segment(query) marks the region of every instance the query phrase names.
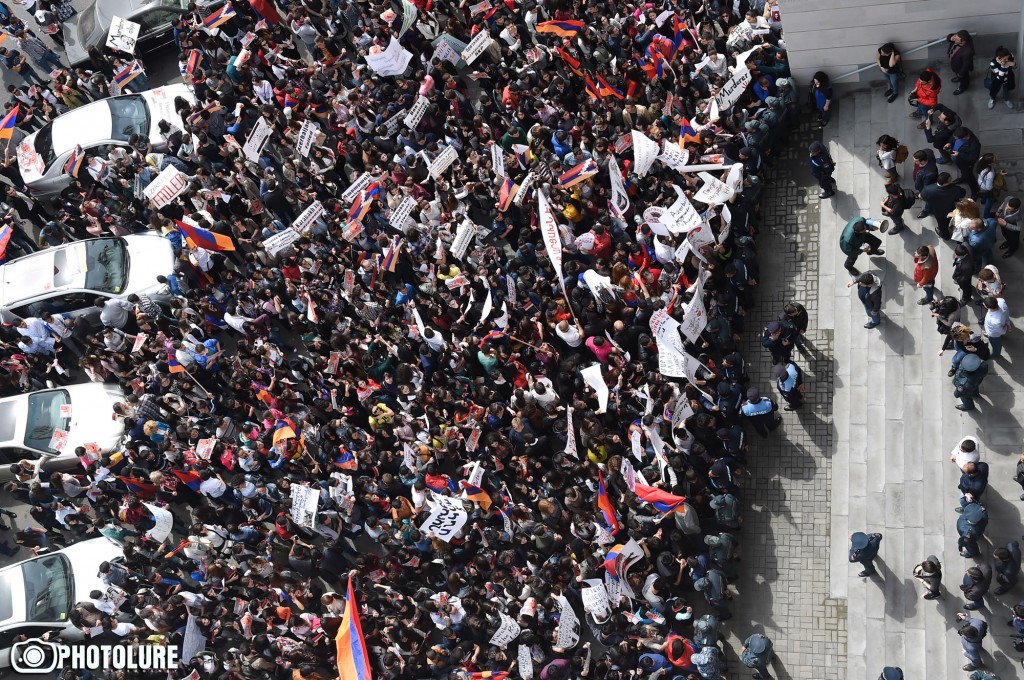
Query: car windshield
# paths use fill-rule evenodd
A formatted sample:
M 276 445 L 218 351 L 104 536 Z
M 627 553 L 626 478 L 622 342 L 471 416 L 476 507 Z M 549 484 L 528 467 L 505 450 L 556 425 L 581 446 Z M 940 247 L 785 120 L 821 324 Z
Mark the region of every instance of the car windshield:
M 55 554 L 26 562 L 22 566 L 26 603 L 26 622 L 47 622 L 66 621 L 74 594 L 70 566 L 65 557 Z
M 97 21 L 97 17 L 100 13 L 99 6 L 99 2 L 94 6 L 93 11 L 85 11 L 80 14 L 78 23 L 79 29 L 78 35 L 83 39 L 87 40 L 93 34 L 96 29 Z M 81 49 L 88 49 L 89 45 L 83 44 Z
M 69 392 L 62 390 L 54 390 L 30 394 L 28 398 L 27 417 L 24 441 L 25 446 L 32 449 L 54 453 L 58 453 L 57 449 L 51 446 L 56 431 L 60 430 L 66 433 L 70 425 L 70 413 L 66 416 L 61 416 L 61 405 L 70 404 Z
M 150 127 L 150 114 L 147 105 L 142 97 L 137 95 L 127 95 L 106 100 L 111 112 L 111 139 L 127 142 L 132 134 L 137 133 L 148 138 Z
M 12 440 L 15 435 L 16 415 L 17 404 L 13 401 L 0 404 L 0 441 L 8 442 Z
M 45 168 L 55 159 L 55 155 L 52 143 L 52 124 L 47 124 L 37 132 L 34 142 L 35 150 L 43 160 Z
M 107 293 L 118 294 L 123 290 L 127 278 L 128 266 L 127 250 L 122 239 L 116 238 L 108 238 L 85 241 L 86 269 L 84 288 Z M 74 257 L 77 251 L 69 248 L 61 252 L 67 257 Z M 59 254 L 54 268 L 60 270 Z M 55 285 L 59 284 L 55 279 Z

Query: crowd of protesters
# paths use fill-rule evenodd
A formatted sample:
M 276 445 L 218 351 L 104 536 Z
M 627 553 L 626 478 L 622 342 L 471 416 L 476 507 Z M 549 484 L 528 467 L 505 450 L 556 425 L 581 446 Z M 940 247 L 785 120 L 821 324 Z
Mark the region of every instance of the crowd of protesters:
M 353 590 L 374 678 L 571 677 L 721 678 L 725 626 L 745 640 L 741 662 L 767 678 L 773 645 L 748 622 L 730 618 L 739 558 L 748 428 L 767 438 L 780 422 L 777 403 L 749 384 L 748 361 L 770 366 L 790 410 L 803 405 L 802 372 L 793 359 L 809 320 L 795 302 L 764 330 L 744 324 L 760 279 L 756 243 L 767 167 L 800 114 L 783 47 L 778 5 L 774 0 L 631 5 L 613 2 L 349 4 L 257 1 L 237 5 L 210 31 L 194 8 L 173 26 L 182 71 L 196 101 L 177 100 L 177 118 L 160 122 L 163 141 L 142 139 L 84 163 L 54 206 L 34 201 L 8 154 L 11 254 L 97 235 L 164 234 L 175 249 L 177 272 L 159 277 L 163 293 L 97 301 L 98 326 L 48 310 L 5 327 L 4 394 L 86 379 L 123 387 L 124 450 L 76 452 L 86 467 L 68 473 L 18 463 L 10 490 L 31 506 L 31 525 L 13 536 L 36 554 L 99 533 L 124 542 L 124 559 L 100 568 L 108 592 L 81 593 L 69 621 L 93 640 L 176 644 L 198 630 L 207 650 L 172 673 L 175 678 L 330 678 L 338 674 L 336 634 Z M 14 92 L 23 128 L 116 91 L 133 58 L 93 49 L 90 63 Z M 140 191 L 171 166 L 189 176 L 186 192 L 157 209 Z M 381 77 L 366 60 L 385 53 L 393 38 L 412 56 L 403 74 Z M 471 66 L 437 45 L 463 46 L 482 30 L 495 39 Z M 713 238 L 697 240 L 666 210 L 690 203 Z M 466 521 L 450 535 L 423 529 L 439 507 Z M 254 163 L 241 149 L 258 123 L 273 130 Z M 281 238 L 316 201 L 325 209 L 300 236 Z M 752 77 L 736 101 L 713 98 L 748 69 Z M 710 177 L 678 170 L 681 147 L 691 164 L 722 164 Z M 155 508 L 173 512 L 173 532 L 155 539 Z M 308 487 L 317 499 L 315 518 L 292 505 Z M 745 358 L 739 348 L 750 333 L 768 351 Z M 411 130 L 404 117 L 421 96 L 429 105 Z M 631 144 L 664 145 L 654 163 Z M 308 122 L 318 131 L 308 152 L 298 146 Z M 520 630 L 500 645 L 490 641 L 506 625 Z M 449 168 L 435 171 L 446 148 L 458 152 Z M 704 203 L 701 192 L 717 188 L 719 199 Z

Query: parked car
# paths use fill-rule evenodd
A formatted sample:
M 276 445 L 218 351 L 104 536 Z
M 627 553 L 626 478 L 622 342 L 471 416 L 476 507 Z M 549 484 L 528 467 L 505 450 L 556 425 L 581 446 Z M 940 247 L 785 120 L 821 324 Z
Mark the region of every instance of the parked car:
M 80 446 L 95 445 L 102 454 L 115 449 L 119 443 L 124 429 L 123 423 L 114 417 L 113 406 L 124 399 L 122 392 L 115 386 L 98 383 L 85 383 L 18 395 L 0 399 L 0 483 L 14 479 L 9 469 L 11 464 L 27 459 L 36 461 L 48 471 L 72 468 L 80 464 L 74 450 Z M 66 433 L 66 439 L 59 451 L 54 445 L 57 431 Z
M 187 0 L 97 0 L 63 23 L 63 34 L 65 41 L 65 50 L 72 66 L 77 66 L 88 60 L 88 50 L 92 47 L 104 47 L 109 31 L 114 16 L 139 24 L 140 28 L 135 54 L 142 55 L 173 43 L 172 22 L 186 13 Z M 197 3 L 203 16 L 223 4 L 223 0 Z
M 46 312 L 67 314 L 74 317 L 85 317 L 91 324 L 100 312 L 94 304 L 97 297 L 122 299 L 131 294 L 148 294 L 158 303 L 169 303 L 169 296 L 160 293 L 161 285 L 155 277 L 171 274 L 174 268 L 173 247 L 168 239 L 156 234 L 136 234 L 123 237 L 107 237 L 77 241 L 43 250 L 0 265 L 0 316 L 5 321 L 12 322 Z
M 30 639 L 40 637 L 44 634 L 60 632 L 63 640 L 73 641 L 84 638 L 83 632 L 72 624 L 68 615 L 77 602 L 88 599 L 93 590 L 105 591 L 106 587 L 99 577 L 99 567 L 104 562 L 112 562 L 123 559 L 123 548 L 109 538 L 96 538 L 73 544 L 67 548 L 33 557 L 0 570 L 0 668 L 10 667 L 12 647 L 23 635 Z
M 52 200 L 70 183 L 71 178 L 63 169 L 76 146 L 81 145 L 87 157 L 105 157 L 116 146 L 128 146 L 131 135 L 136 133 L 147 137 L 157 152 L 165 147 L 158 128 L 159 121 L 180 122 L 175 111 L 174 99 L 179 96 L 194 104 L 194 97 L 185 84 L 174 84 L 136 94 L 120 95 L 78 107 L 60 116 L 23 140 L 17 147 L 17 160 L 20 173 L 37 200 Z

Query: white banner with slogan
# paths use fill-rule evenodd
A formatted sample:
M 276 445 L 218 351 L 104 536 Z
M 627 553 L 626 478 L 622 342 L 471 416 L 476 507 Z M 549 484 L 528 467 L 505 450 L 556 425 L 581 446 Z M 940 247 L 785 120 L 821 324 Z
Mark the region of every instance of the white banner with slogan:
M 554 598 L 559 609 L 560 615 L 558 626 L 556 632 L 556 641 L 555 646 L 564 649 L 570 649 L 576 646 L 580 639 L 580 625 L 579 620 L 568 599 L 563 595 L 559 595 Z
M 613 154 L 608 165 L 612 193 L 611 197 L 610 206 L 617 214 L 620 218 L 630 209 L 630 202 L 625 187 L 621 172 L 618 165 L 616 157 Z
M 750 84 L 752 77 L 750 71 L 740 62 L 736 73 L 730 78 L 716 95 L 715 100 L 720 110 L 724 110 L 729 108 L 740 98 L 746 87 Z
M 420 94 L 405 116 L 404 121 L 405 125 L 411 129 L 415 129 L 421 120 L 429 105 L 429 101 L 427 97 Z
M 479 31 L 468 44 L 466 48 L 462 51 L 461 58 L 467 64 L 471 64 L 490 46 L 493 41 L 488 30 L 484 29 Z
M 373 179 L 371 175 L 367 172 L 365 172 L 357 178 L 342 195 L 342 199 L 347 203 L 351 203 L 358 195 L 372 183 Z
M 659 154 L 660 148 L 658 143 L 647 137 L 644 133 L 637 130 L 632 130 L 632 135 L 634 159 L 634 171 L 638 176 L 643 177 L 648 171 Z
M 291 498 L 291 517 L 296 524 L 314 529 L 320 494 L 319 489 L 312 489 L 309 485 L 292 484 L 290 488 Z
M 243 146 L 243 153 L 250 161 L 257 162 L 259 159 L 263 149 L 273 132 L 273 126 L 262 116 L 257 119 L 256 124 Z
M 308 156 L 311 147 L 316 137 L 317 127 L 315 123 L 307 119 L 303 124 L 298 134 L 296 145 L 296 149 L 299 154 L 304 157 Z
M 500 622 L 498 629 L 492 636 L 490 640 L 490 644 L 495 645 L 503 649 L 520 635 L 521 628 L 516 620 L 504 613 L 499 612 Z
M 367 63 L 379 76 L 396 76 L 404 73 L 412 57 L 412 53 L 402 47 L 396 38 L 392 37 L 388 46 L 385 50 L 374 54 L 366 54 Z
M 441 176 L 458 158 L 458 152 L 454 146 L 448 146 L 429 164 L 429 174 L 435 179 Z
M 468 520 L 468 514 L 460 500 L 434 494 L 428 502 L 431 511 L 425 522 L 419 527 L 422 532 L 430 534 L 446 542 L 450 542 L 461 530 Z
M 697 175 L 705 182 L 694 196 L 694 199 L 711 205 L 715 205 L 723 203 L 731 199 L 734 193 L 732 189 L 729 185 L 714 177 L 706 172 L 701 172 Z
M 157 543 L 161 543 L 170 535 L 173 525 L 173 515 L 169 510 L 147 503 L 143 504 L 150 510 L 153 516 L 155 523 L 151 529 L 147 531 L 147 536 Z

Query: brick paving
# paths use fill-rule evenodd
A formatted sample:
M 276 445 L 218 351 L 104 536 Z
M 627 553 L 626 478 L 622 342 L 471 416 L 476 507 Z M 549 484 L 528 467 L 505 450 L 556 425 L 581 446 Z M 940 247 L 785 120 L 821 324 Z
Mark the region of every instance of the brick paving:
M 783 412 L 784 424 L 766 442 L 752 433 L 749 475 L 744 481 L 745 523 L 741 538 L 742 562 L 736 618 L 731 624 L 733 650 L 738 653 L 742 639 L 756 630 L 774 639 L 777 656 L 773 671 L 781 680 L 839 680 L 846 677 L 846 601 L 829 598 L 830 503 L 832 470 L 830 458 L 836 432 L 832 424 L 833 364 L 833 330 L 817 327 L 818 302 L 819 218 L 817 187 L 806 166 L 805 150 L 814 137 L 807 122 L 792 134 L 788 148 L 775 159 L 763 200 L 764 223 L 757 241 L 761 264 L 761 278 L 756 306 L 749 317 L 744 352 L 751 367 L 752 383 L 784 404 L 774 386 L 769 356 L 760 345 L 760 333 L 766 323 L 778 317 L 787 301 L 801 302 L 810 314 L 808 353 L 793 355 L 807 376 L 806 404 L 799 413 Z

